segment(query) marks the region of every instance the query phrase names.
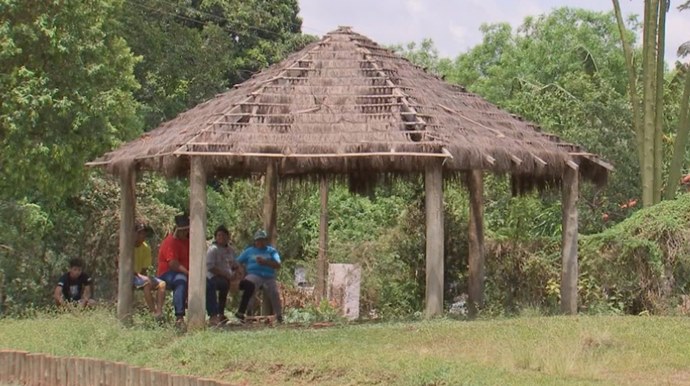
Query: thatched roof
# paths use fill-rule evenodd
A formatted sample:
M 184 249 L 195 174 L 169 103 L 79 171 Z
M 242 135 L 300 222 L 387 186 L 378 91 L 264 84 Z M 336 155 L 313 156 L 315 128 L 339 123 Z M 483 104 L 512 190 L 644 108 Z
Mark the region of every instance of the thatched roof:
M 599 183 L 606 181 L 611 166 L 576 145 L 563 142 L 557 137 L 543 132 L 535 125 L 498 108 L 460 86 L 449 84 L 347 27 L 342 27 L 232 89 L 183 113 L 153 130 L 90 163 L 105 166 L 112 172 L 134 164 L 143 169 L 158 171 L 168 175 L 187 175 L 190 156 L 202 156 L 212 174 L 218 176 L 242 175 L 265 171 L 268 161 L 278 161 L 279 175 L 396 173 L 422 171 L 427 163 L 443 160 L 444 171 L 450 173 L 478 169 L 510 174 L 516 181 L 558 181 L 568 163 L 576 162 L 583 178 Z

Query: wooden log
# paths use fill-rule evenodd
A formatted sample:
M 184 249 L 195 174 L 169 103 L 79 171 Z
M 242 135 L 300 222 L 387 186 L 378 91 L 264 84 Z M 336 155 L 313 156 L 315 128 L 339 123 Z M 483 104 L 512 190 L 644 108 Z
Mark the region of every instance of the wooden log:
M 563 177 L 562 194 L 562 270 L 560 294 L 561 296 L 561 311 L 566 314 L 576 314 L 578 306 L 578 291 L 577 287 L 578 279 L 578 215 L 577 204 L 579 192 L 579 175 L 578 170 L 571 168 L 565 168 Z
M 277 201 L 278 181 L 277 164 L 270 160 L 266 169 L 265 182 L 263 216 L 263 222 L 264 230 L 268 233 L 270 245 L 276 247 L 277 243 Z M 261 311 L 263 315 L 269 315 L 273 313 L 272 306 L 269 298 L 264 291 L 262 298 L 262 309 Z
M 103 381 L 105 385 L 114 385 L 116 381 L 115 374 L 115 372 L 116 364 L 112 362 L 103 362 Z
M 132 285 L 133 269 L 133 261 L 135 244 L 134 224 L 135 226 L 135 187 L 136 173 L 132 167 L 123 171 L 120 175 L 121 201 L 120 210 L 120 231 L 118 270 L 118 292 L 117 315 L 119 320 L 126 325 L 130 325 L 132 321 L 133 287 Z
M 425 178 L 426 229 L 426 318 L 443 314 L 444 263 L 444 234 L 443 211 L 443 197 L 442 166 L 441 162 L 433 162 L 426 167 Z
M 317 301 L 319 302 L 327 296 L 326 291 L 326 275 L 328 263 L 328 193 L 329 188 L 328 183 L 328 179 L 326 175 L 322 175 L 320 179 L 320 201 L 321 207 L 319 233 L 319 249 L 317 263 L 317 273 L 315 293 Z
M 205 310 L 206 294 L 206 228 L 207 214 L 206 174 L 202 157 L 192 157 L 191 161 L 190 180 L 191 189 L 190 200 L 190 246 L 189 293 L 189 321 L 188 325 L 191 330 L 205 328 L 206 314 Z
M 112 364 L 113 372 L 114 385 L 126 385 L 128 368 L 124 363 L 117 362 Z
M 476 316 L 478 309 L 483 307 L 484 295 L 485 264 L 484 241 L 483 216 L 483 175 L 481 171 L 477 170 L 473 170 L 468 173 L 469 199 L 470 197 L 469 214 L 469 230 L 468 234 L 469 246 L 469 254 L 468 258 L 469 268 L 469 283 L 468 287 L 469 313 L 472 317 Z
M 68 379 L 67 377 L 69 361 L 68 358 L 58 357 L 60 358 L 56 358 L 56 380 L 55 385 L 60 386 L 68 386 Z
M 11 350 L 0 350 L 0 384 L 3 382 L 9 382 L 10 371 L 12 366 L 11 359 Z
M 139 386 L 139 382 L 140 372 L 141 368 L 136 366 L 129 366 L 127 370 L 127 373 L 126 386 Z

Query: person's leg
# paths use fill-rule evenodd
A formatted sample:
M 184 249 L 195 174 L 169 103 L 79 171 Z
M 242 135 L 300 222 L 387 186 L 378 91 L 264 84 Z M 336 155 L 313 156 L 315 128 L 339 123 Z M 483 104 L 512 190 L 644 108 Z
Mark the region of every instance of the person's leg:
M 248 307 L 250 301 L 253 297 L 255 289 L 254 283 L 248 280 L 244 279 L 239 282 L 239 287 L 242 292 L 242 296 L 238 310 L 238 314 L 243 315 L 245 314 Z
M 257 297 L 257 293 L 263 281 L 261 277 L 252 274 L 248 274 L 244 280 L 251 282 L 254 286 L 254 295 L 250 297 L 247 308 L 247 314 L 254 315 L 255 308 Z
M 218 313 L 218 302 L 216 294 L 216 289 L 213 282 L 207 278 L 206 281 L 206 310 L 209 317 L 217 317 Z
M 225 278 L 218 276 L 214 276 L 211 280 L 217 292 L 218 314 L 222 316 L 224 313 L 227 301 L 227 299 L 230 287 L 230 282 Z
M 274 313 L 278 322 L 282 322 L 282 307 L 279 290 L 276 279 L 274 278 L 270 279 L 266 279 L 264 282 L 264 294 L 268 296 L 270 300 Z
M 181 273 L 173 272 L 171 283 L 173 292 L 173 303 L 175 315 L 177 319 L 183 318 L 185 314 L 185 302 L 187 295 L 187 276 Z M 167 279 L 166 282 L 167 285 Z
M 158 278 L 152 277 L 151 282 L 153 287 L 156 291 L 156 302 L 155 306 L 154 317 L 160 317 L 162 314 L 165 301 L 166 292 L 166 283 Z

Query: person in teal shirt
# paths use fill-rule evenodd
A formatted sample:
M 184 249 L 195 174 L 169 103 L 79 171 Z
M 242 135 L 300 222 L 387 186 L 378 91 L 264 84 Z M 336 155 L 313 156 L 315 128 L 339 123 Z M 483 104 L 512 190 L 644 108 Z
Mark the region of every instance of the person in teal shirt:
M 281 267 L 281 259 L 277 250 L 268 244 L 268 234 L 263 230 L 258 230 L 254 236 L 254 245 L 246 248 L 236 260 L 237 262 L 246 266 L 247 275 L 245 279 L 253 283 L 256 289 L 263 288 L 270 301 L 277 319 L 280 324 L 283 320 L 282 313 L 282 305 L 279 291 L 276 279 L 276 270 Z M 253 309 L 253 303 L 254 299 L 253 297 L 248 309 Z

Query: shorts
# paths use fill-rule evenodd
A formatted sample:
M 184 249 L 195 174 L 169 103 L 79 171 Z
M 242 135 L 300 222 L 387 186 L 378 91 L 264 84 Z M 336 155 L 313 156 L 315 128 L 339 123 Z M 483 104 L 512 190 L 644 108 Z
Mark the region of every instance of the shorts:
M 143 278 L 139 275 L 135 275 L 133 279 L 133 283 L 136 289 L 141 289 L 146 285 L 147 281 Z M 152 276 L 148 276 L 148 280 L 151 284 L 153 289 L 157 289 L 162 281 L 162 280 Z

